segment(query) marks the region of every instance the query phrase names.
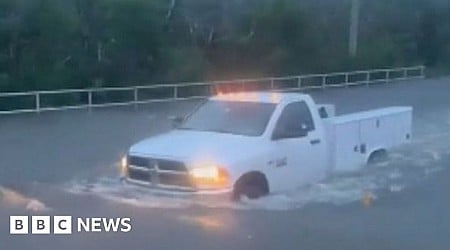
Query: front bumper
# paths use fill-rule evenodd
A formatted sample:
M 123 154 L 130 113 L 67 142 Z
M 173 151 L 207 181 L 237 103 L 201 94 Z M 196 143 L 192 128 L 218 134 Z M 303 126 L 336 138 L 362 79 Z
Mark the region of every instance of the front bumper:
M 192 187 L 173 186 L 171 185 L 155 184 L 143 181 L 141 181 L 129 178 L 122 178 L 128 184 L 140 186 L 148 188 L 153 192 L 161 194 L 176 195 L 191 195 L 214 196 L 227 196 L 231 195 L 232 191 L 231 187 L 208 189 L 199 189 Z

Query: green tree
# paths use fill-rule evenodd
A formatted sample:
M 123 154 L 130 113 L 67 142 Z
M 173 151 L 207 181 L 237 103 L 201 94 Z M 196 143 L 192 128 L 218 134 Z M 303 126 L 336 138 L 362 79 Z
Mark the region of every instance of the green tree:
M 419 32 L 418 37 L 418 53 L 423 60 L 426 66 L 434 66 L 437 64 L 438 58 L 440 51 L 440 44 L 439 40 L 437 27 L 438 25 L 436 12 L 432 10 L 425 10 L 421 17 Z

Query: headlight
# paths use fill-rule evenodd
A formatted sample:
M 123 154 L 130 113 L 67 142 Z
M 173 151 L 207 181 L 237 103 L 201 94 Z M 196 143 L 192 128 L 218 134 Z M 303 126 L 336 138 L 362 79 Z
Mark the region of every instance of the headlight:
M 122 177 L 127 177 L 128 175 L 128 159 L 127 155 L 126 155 L 122 157 L 120 161 L 119 170 L 121 178 Z
M 196 186 L 200 188 L 217 188 L 224 187 L 228 186 L 229 182 L 229 177 L 228 173 L 225 169 L 218 166 L 206 166 L 204 167 L 198 167 L 192 168 L 189 172 L 191 178 Z

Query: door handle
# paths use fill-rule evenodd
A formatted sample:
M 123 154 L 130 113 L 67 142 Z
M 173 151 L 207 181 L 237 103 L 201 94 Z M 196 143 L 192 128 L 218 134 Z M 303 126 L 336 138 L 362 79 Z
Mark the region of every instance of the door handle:
M 319 139 L 313 139 L 315 140 L 311 140 L 310 143 L 313 145 L 318 144 L 322 141 Z

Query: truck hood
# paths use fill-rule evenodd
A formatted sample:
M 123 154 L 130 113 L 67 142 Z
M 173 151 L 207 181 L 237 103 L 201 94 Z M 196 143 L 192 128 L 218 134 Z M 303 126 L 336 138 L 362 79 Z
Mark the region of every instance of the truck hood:
M 129 153 L 135 155 L 166 158 L 198 163 L 202 162 L 206 163 L 210 162 L 219 163 L 230 163 L 230 161 L 246 158 L 261 150 L 262 137 L 252 137 L 211 132 L 187 130 L 173 130 L 173 131 L 146 139 L 132 146 Z

